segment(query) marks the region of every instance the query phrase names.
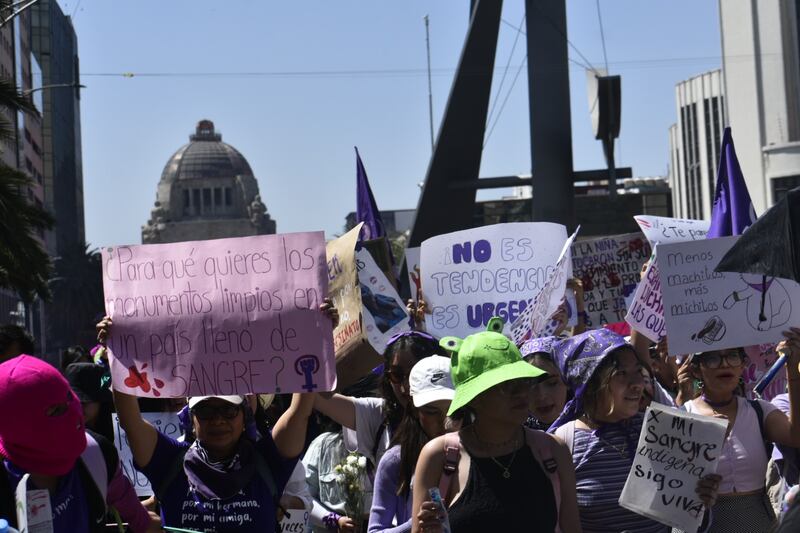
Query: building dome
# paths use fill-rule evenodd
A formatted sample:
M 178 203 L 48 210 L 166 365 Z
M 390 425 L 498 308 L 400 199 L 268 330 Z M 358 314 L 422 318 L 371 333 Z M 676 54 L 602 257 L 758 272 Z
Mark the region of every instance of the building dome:
M 222 178 L 239 175 L 253 175 L 249 164 L 239 151 L 221 140 L 221 134 L 215 132 L 213 121 L 203 120 L 197 124 L 196 133 L 190 136 L 190 142 L 178 149 L 168 161 L 162 173 L 161 182 L 170 182 L 180 180 L 186 180 L 212 178 Z
M 196 132 L 190 136 L 190 142 L 177 150 L 170 158 L 164 168 L 158 186 L 156 201 L 150 219 L 142 229 L 142 242 L 155 243 L 255 235 L 275 232 L 275 223 L 268 214 L 259 194 L 258 183 L 248 162 L 240 152 L 222 140 L 222 135 L 216 132 L 213 122 L 209 120 L 201 120 L 197 125 Z

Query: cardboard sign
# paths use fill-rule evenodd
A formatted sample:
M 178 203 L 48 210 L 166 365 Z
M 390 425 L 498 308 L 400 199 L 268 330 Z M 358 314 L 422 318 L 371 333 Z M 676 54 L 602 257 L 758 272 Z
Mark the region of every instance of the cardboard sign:
M 53 514 L 49 491 L 44 489 L 37 489 L 27 490 L 30 474 L 24 474 L 20 480 L 15 491 L 15 501 L 18 530 L 21 533 L 54 533 Z
M 714 272 L 717 264 L 738 238 L 734 236 L 659 246 L 658 261 L 670 356 L 775 342 L 782 340 L 782 332 L 789 326 L 800 323 L 800 286 L 795 282 L 781 279 L 767 278 L 766 286 L 762 285 L 762 275 Z M 761 313 L 762 294 L 764 298 L 764 309 Z
M 284 516 L 278 526 L 278 533 L 305 533 L 307 529 L 309 513 L 303 509 L 288 509 L 288 511 L 291 516 Z
M 647 408 L 633 464 L 619 500 L 621 506 L 637 513 L 686 532 L 695 532 L 701 524 L 705 508 L 695 491 L 699 479 L 715 472 L 725 436 L 727 422 L 716 418 L 693 414 L 654 403 Z
M 363 248 L 357 252 L 356 257 L 362 305 L 363 327 L 369 342 L 378 353 L 383 353 L 387 342 L 394 334 L 410 329 L 409 318 L 405 305 L 393 286 L 376 263 L 367 249 Z
M 421 247 L 414 247 L 412 248 L 407 248 L 405 254 L 405 258 L 408 274 L 410 293 L 411 298 L 418 302 L 419 299 L 419 294 L 422 289 L 422 285 L 420 259 Z
M 339 315 L 339 325 L 333 330 L 334 346 L 338 361 L 340 354 L 345 352 L 346 348 L 362 339 L 362 333 L 360 316 L 361 310 L 361 301 L 355 257 L 355 247 L 363 222 L 339 238 L 328 242 L 326 246 L 326 252 L 328 271 L 328 294 L 338 311 Z
M 122 428 L 117 414 L 113 412 L 112 417 L 114 436 L 114 444 L 117 449 L 121 466 L 125 475 L 131 482 L 138 496 L 145 497 L 153 495 L 153 491 L 149 481 L 144 475 L 135 468 L 133 456 L 126 433 Z M 181 435 L 180 424 L 177 413 L 161 412 L 146 412 L 142 414 L 143 419 L 150 423 L 159 432 L 173 439 L 178 439 Z
M 657 254 L 657 249 L 655 247 L 643 279 L 638 285 L 634 294 L 625 319 L 631 327 L 644 335 L 653 342 L 660 342 L 666 334 L 666 327 L 664 319 L 663 303 L 660 278 L 658 273 Z
M 608 323 L 623 322 L 626 312 L 625 298 L 632 294 L 639 280 L 641 266 L 651 255 L 651 247 L 640 233 L 631 233 L 576 242 L 572 247 L 572 257 L 573 275 L 582 281 L 584 290 L 585 308 L 588 317 L 587 328 L 596 328 Z
M 422 242 L 421 265 L 425 298 L 431 313 L 426 318 L 427 332 L 438 337 L 450 335 L 464 338 L 473 333 L 484 331 L 490 318 L 496 315 L 506 321 L 507 331 L 535 296 L 543 289 L 554 268 L 567 235 L 565 226 L 551 223 L 509 223 L 476 228 L 434 237 Z
M 641 215 L 633 217 L 652 246 L 658 243 L 665 244 L 679 242 L 685 242 L 705 239 L 710 227 L 710 221 L 700 220 L 670 218 L 646 215 Z
M 331 390 L 335 382 L 332 322 L 318 310 L 327 292 L 328 273 L 322 232 L 107 248 L 102 251 L 106 313 L 115 321 L 108 341 L 114 388 L 137 396 L 172 397 Z
M 511 336 L 515 343 L 519 346 L 528 339 L 552 335 L 559 323 L 550 320 L 564 300 L 569 268 L 571 261 L 571 247 L 580 229 L 580 226 L 567 240 L 562 249 L 554 269 L 544 287 L 529 304 L 520 316 L 511 326 Z

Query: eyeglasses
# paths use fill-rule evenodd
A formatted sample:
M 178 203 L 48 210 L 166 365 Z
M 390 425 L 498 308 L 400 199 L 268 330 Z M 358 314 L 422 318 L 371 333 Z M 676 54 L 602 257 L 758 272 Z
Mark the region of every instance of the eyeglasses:
M 703 354 L 699 359 L 702 366 L 712 369 L 716 369 L 720 367 L 723 359 L 727 361 L 727 365 L 731 367 L 740 367 L 744 361 L 744 355 L 740 352 L 711 352 Z
M 398 385 L 403 384 L 408 379 L 409 373 L 402 369 L 398 367 L 394 367 L 387 370 L 386 373 L 387 376 L 392 383 Z
M 214 420 L 218 416 L 226 420 L 234 420 L 241 410 L 241 406 L 230 404 L 217 406 L 211 405 L 203 405 L 202 403 L 191 410 L 192 414 L 199 420 L 204 421 Z
M 523 378 L 519 379 L 514 379 L 500 383 L 497 387 L 502 394 L 506 396 L 513 396 L 528 393 L 532 388 L 536 382 L 536 380 L 532 378 Z

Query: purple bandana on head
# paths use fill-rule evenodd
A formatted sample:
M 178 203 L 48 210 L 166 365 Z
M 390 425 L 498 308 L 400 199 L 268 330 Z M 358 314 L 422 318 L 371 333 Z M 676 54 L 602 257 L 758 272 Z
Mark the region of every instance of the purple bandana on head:
M 535 338 L 524 342 L 519 348 L 524 360 L 537 353 L 544 353 L 550 355 L 555 360 L 555 352 L 557 344 L 563 340 L 558 337 L 552 336 L 547 336 L 545 337 Z
M 560 416 L 551 426 L 549 431 L 553 431 L 562 425 L 575 419 L 583 413 L 583 398 L 587 384 L 606 357 L 619 348 L 630 346 L 623 337 L 605 328 L 596 329 L 572 337 L 561 342 L 556 347 L 556 357 L 568 386 L 574 391 L 574 397 L 565 406 Z

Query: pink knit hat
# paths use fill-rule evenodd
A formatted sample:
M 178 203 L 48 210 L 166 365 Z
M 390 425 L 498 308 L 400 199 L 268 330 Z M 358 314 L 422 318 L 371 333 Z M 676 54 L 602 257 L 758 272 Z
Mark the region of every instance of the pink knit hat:
M 0 454 L 26 472 L 57 476 L 65 475 L 74 467 L 75 462 L 86 447 L 86 439 L 81 405 L 65 378 L 51 365 L 33 356 L 21 355 L 0 364 L 0 405 L 4 414 L 0 418 Z

